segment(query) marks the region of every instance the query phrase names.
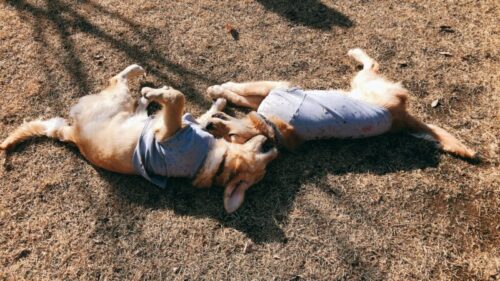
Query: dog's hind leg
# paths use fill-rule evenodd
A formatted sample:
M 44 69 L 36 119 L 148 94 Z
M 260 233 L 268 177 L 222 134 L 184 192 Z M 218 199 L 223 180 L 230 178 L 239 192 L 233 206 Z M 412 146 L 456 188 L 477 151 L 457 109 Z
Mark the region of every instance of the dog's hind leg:
M 155 101 L 162 105 L 161 113 L 158 113 L 158 118 L 162 118 L 162 126 L 159 127 L 155 133 L 156 139 L 161 142 L 174 135 L 182 126 L 182 116 L 184 111 L 185 97 L 180 91 L 166 86 L 158 89 L 154 89 L 146 87 L 141 90 L 141 93 L 146 99 Z
M 431 141 L 437 142 L 438 146 L 442 151 L 446 152 L 465 158 L 473 159 L 477 157 L 476 152 L 469 148 L 448 132 L 440 127 L 430 124 L 426 124 L 420 121 L 411 115 L 407 114 L 403 121 L 404 123 L 404 128 L 407 132 L 416 137 Z
M 437 126 L 423 123 L 408 113 L 406 106 L 408 98 L 407 90 L 399 83 L 392 82 L 384 78 L 377 73 L 378 67 L 378 63 L 360 49 L 351 49 L 348 54 L 359 62 L 363 63 L 363 69 L 354 78 L 352 84 L 351 97 L 384 107 L 391 112 L 392 120 L 391 132 L 407 132 L 414 136 L 428 140 L 437 142 L 440 149 L 446 152 L 466 158 L 475 158 L 477 154 L 445 130 Z
M 378 64 L 374 59 L 370 57 L 361 49 L 350 49 L 348 55 L 357 61 L 363 64 L 363 69 L 356 74 L 352 80 L 351 85 L 351 89 L 348 94 L 352 98 L 381 106 L 387 108 L 392 114 L 392 111 L 406 111 L 406 103 L 408 96 L 407 92 L 400 83 L 390 81 L 386 79 L 378 73 Z
M 363 51 L 362 49 L 356 48 L 355 49 L 351 49 L 348 51 L 348 55 L 357 61 L 363 64 L 363 70 L 369 70 L 374 72 L 378 72 L 379 66 L 377 62 Z
M 145 74 L 145 73 L 144 69 L 140 66 L 136 64 L 132 64 L 127 67 L 109 80 L 110 86 L 108 87 L 123 86 L 128 87 L 127 84 L 128 80 L 138 77 Z

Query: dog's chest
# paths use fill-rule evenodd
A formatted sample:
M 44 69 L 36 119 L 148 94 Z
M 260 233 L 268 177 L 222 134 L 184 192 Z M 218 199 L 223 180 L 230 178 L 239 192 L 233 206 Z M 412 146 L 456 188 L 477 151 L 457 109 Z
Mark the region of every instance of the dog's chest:
M 390 113 L 387 109 L 368 103 L 352 99 L 345 95 L 335 91 L 306 91 L 296 88 L 288 89 L 275 89 L 267 96 L 258 108 L 258 112 L 267 116 L 275 116 L 289 123 L 293 126 L 298 136 L 305 140 L 336 138 L 360 138 L 378 135 L 387 132 L 390 128 L 392 121 Z
M 155 138 L 151 121 L 146 125 L 136 147 L 133 158 L 134 167 L 139 174 L 159 187 L 166 187 L 168 177 L 180 177 L 193 178 L 201 167 L 207 155 L 214 137 L 201 129 L 190 115 L 187 114 L 182 118 L 186 126 L 166 141 L 158 142 Z

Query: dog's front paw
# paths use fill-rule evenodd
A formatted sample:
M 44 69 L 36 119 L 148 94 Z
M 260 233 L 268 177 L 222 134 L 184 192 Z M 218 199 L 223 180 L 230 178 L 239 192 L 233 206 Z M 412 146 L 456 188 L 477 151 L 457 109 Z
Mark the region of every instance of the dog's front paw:
M 148 99 L 151 98 L 158 97 L 162 96 L 165 91 L 168 91 L 172 89 L 174 89 L 168 86 L 164 86 L 160 88 L 156 88 L 144 87 L 141 89 L 141 95 L 146 98 Z
M 151 91 L 148 91 L 142 96 L 149 100 L 156 100 L 163 99 L 165 96 L 165 91 L 161 89 L 155 89 Z
M 227 100 L 224 98 L 219 98 L 213 103 L 212 108 L 218 111 L 222 111 L 226 106 L 227 104 Z
M 141 90 L 141 94 L 144 98 L 146 94 L 154 90 L 155 90 L 155 89 L 148 87 L 143 87 Z
M 222 97 L 223 91 L 224 93 L 224 88 L 220 85 L 213 85 L 215 86 L 210 86 L 207 90 L 207 95 L 212 98 L 215 99 Z
M 183 94 L 179 91 L 175 89 L 168 86 L 164 86 L 164 87 L 156 89 L 151 88 L 147 87 L 142 88 L 141 93 L 143 97 L 149 100 L 152 100 L 161 103 L 175 103 L 180 102 L 180 101 L 185 99 Z

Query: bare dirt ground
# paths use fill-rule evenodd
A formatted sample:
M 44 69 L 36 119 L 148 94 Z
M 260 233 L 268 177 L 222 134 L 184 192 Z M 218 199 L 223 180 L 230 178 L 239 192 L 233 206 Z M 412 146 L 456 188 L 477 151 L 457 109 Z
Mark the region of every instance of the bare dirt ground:
M 317 142 L 305 145 L 295 153 L 283 153 L 270 167 L 265 179 L 251 190 L 242 209 L 231 215 L 224 213 L 221 189 L 197 190 L 180 180 L 167 190 L 159 190 L 141 178 L 110 173 L 90 166 L 72 146 L 41 138 L 21 145 L 2 159 L 0 185 L 0 279 L 17 280 L 322 280 L 498 280 L 500 264 L 499 84 L 500 2 L 493 0 L 472 1 L 390 0 L 318 1 L 252 0 L 230 1 L 189 0 L 177 1 L 127 1 L 1 0 L 0 7 L 0 133 L 2 139 L 24 120 L 68 115 L 69 107 L 85 94 L 98 92 L 110 77 L 131 63 L 139 63 L 148 71 L 148 79 L 131 86 L 137 96 L 141 85 L 170 85 L 181 89 L 189 99 L 188 110 L 198 115 L 211 104 L 203 95 L 208 86 L 230 80 L 288 79 L 308 88 L 346 88 L 357 67 L 346 55 L 349 48 L 362 47 L 380 62 L 383 74 L 400 81 L 412 92 L 411 110 L 424 120 L 444 127 L 481 153 L 482 163 L 470 163 L 437 152 L 431 144 L 406 136 L 384 136 L 365 140 Z M 237 41 L 223 27 L 229 22 L 239 33 Z M 430 107 L 435 98 L 441 105 Z

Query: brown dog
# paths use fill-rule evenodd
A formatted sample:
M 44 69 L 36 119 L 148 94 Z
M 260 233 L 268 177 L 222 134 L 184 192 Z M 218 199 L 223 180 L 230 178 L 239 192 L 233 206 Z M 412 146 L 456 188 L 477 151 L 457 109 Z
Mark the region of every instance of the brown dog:
M 198 128 L 199 124 L 195 120 L 185 121 L 190 118 L 183 117 L 185 98 L 182 93 L 171 88 L 165 87 L 159 89 L 143 88 L 141 92 L 143 96 L 136 106 L 129 92 L 127 83 L 129 79 L 143 75 L 144 71 L 139 65 L 132 65 L 110 79 L 110 85 L 99 94 L 84 96 L 71 110 L 71 126 L 63 118 L 55 118 L 43 121 L 37 120 L 23 124 L 10 135 L 0 146 L 0 150 L 7 150 L 22 141 L 35 136 L 47 136 L 65 142 L 72 142 L 77 146 L 84 157 L 93 164 L 104 169 L 125 174 L 140 174 L 157 184 L 162 181 L 160 176 L 188 177 L 193 179 L 193 185 L 199 187 L 210 187 L 213 183 L 225 187 L 224 198 L 225 209 L 229 212 L 235 211 L 243 202 L 245 191 L 251 186 L 263 178 L 267 164 L 277 156 L 277 151 L 274 147 L 268 151 L 262 151 L 266 136 L 256 135 L 243 144 L 235 144 L 216 138 Z M 153 119 L 147 116 L 146 107 L 151 99 L 163 105 L 161 110 Z M 219 101 L 204 115 L 197 120 L 202 123 L 213 114 L 221 110 L 224 105 Z M 174 158 L 162 160 L 161 155 L 152 155 L 157 148 Z M 154 170 L 155 165 L 161 170 Z M 190 142 L 184 143 L 183 138 Z
M 378 64 L 361 49 L 351 49 L 348 55 L 363 64 L 363 68 L 354 78 L 349 92 L 339 90 L 331 91 L 307 91 L 291 88 L 288 82 L 261 81 L 257 82 L 239 83 L 230 82 L 210 87 L 207 91 L 211 98 L 224 98 L 236 105 L 256 109 L 258 112 L 252 112 L 242 119 L 237 119 L 221 112 L 214 114 L 206 128 L 215 135 L 236 143 L 243 143 L 255 135 L 262 134 L 274 140 L 281 146 L 292 150 L 305 140 L 337 137 L 342 138 L 355 138 L 373 136 L 388 132 L 407 132 L 415 136 L 437 142 L 441 150 L 466 158 L 476 158 L 476 153 L 467 147 L 442 128 L 423 123 L 408 113 L 406 105 L 408 94 L 401 84 L 389 81 L 378 74 Z

